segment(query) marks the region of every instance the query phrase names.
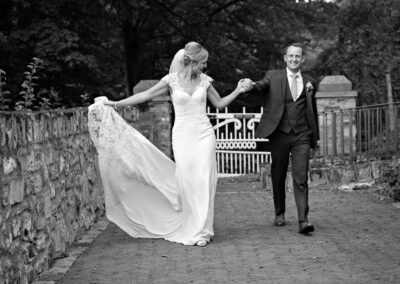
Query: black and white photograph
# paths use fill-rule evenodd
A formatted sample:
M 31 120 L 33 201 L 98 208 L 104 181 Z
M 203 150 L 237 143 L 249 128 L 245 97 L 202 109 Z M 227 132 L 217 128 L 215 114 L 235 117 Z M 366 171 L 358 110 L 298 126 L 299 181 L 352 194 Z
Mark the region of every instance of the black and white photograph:
M 0 283 L 9 284 L 241 284 L 400 283 L 400 0 L 395 0 L 0 0 Z

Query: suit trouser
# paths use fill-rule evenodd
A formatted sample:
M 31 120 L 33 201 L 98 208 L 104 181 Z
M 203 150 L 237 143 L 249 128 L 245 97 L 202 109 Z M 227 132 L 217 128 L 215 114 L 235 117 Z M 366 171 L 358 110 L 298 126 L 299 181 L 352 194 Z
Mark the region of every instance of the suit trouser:
M 278 215 L 285 213 L 285 184 L 290 156 L 292 164 L 292 175 L 294 192 L 298 215 L 299 222 L 304 221 L 308 221 L 307 217 L 309 209 L 308 202 L 308 180 L 309 158 L 310 147 L 312 134 L 311 130 L 307 130 L 296 134 L 293 131 L 288 134 L 277 129 L 269 138 L 270 142 L 272 162 L 271 167 L 271 175 L 275 210 L 275 214 Z

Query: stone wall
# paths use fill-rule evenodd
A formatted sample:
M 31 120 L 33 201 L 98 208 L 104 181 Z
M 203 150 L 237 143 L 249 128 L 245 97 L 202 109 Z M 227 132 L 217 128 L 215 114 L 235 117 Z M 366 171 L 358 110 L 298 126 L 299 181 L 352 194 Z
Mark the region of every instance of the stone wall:
M 103 192 L 99 174 L 96 151 L 87 131 L 87 107 L 67 110 L 36 112 L 0 112 L 0 254 L 0 283 L 29 283 L 41 272 L 49 267 L 55 259 L 64 255 L 68 246 L 77 238 L 82 230 L 87 230 L 104 212 Z M 149 104 L 145 113 L 135 108 L 126 107 L 118 111 L 132 124 L 165 153 L 171 155 L 170 133 L 171 129 L 171 105 L 167 98 Z
M 146 108 L 134 108 L 127 107 L 118 109 L 118 112 L 132 125 L 138 130 L 168 157 L 173 157 L 171 140 L 173 117 L 172 104 L 169 96 L 161 96 L 146 104 Z
M 1 180 L 0 201 L 0 225 L 1 229 L 0 240 L 1 262 L 0 279 L 4 282 L 17 282 L 25 283 L 51 264 L 52 260 L 63 255 L 67 246 L 71 244 L 81 229 L 88 229 L 98 216 L 104 212 L 101 184 L 99 180 L 95 149 L 87 133 L 87 109 L 75 109 L 56 112 L 13 112 L 0 114 Z
M 366 162 L 361 162 L 350 164 L 346 163 L 334 164 L 328 164 L 310 163 L 309 182 L 310 187 L 316 188 L 327 186 L 338 186 L 339 188 L 351 190 L 359 187 L 372 185 L 379 181 L 383 174 L 385 172 L 389 169 L 395 168 L 400 165 L 400 156 L 394 156 L 390 159 L 384 160 L 374 160 Z
M 173 122 L 173 111 L 171 99 L 169 93 L 166 93 L 155 98 L 149 102 L 144 103 L 143 105 L 139 105 L 138 112 L 139 115 L 137 119 L 140 122 L 138 130 L 157 146 L 163 153 L 170 157 L 173 157 L 172 148 L 172 142 L 171 138 Z M 142 80 L 134 87 L 133 92 L 135 94 L 146 90 L 158 83 L 158 80 Z
M 397 168 L 400 166 L 400 156 L 395 154 L 391 159 L 383 160 L 377 160 L 350 164 L 346 163 L 339 163 L 335 164 L 325 163 L 311 162 L 310 167 L 308 181 L 309 187 L 319 189 L 328 188 L 332 189 L 337 188 L 347 190 L 351 190 L 361 188 L 367 188 L 380 182 L 383 174 L 389 170 Z M 265 164 L 262 165 L 260 173 L 260 180 L 262 183 L 262 187 L 272 191 L 272 185 L 270 173 L 270 164 Z M 289 192 L 293 192 L 293 182 L 291 174 L 291 166 L 289 166 L 286 182 L 286 188 Z

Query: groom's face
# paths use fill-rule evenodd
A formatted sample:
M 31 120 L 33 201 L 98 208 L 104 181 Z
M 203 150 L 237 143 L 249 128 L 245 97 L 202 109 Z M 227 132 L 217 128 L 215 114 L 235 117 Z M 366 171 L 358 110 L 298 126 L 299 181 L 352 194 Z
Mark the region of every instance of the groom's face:
M 299 71 L 301 64 L 304 62 L 305 58 L 303 54 L 302 48 L 294 46 L 290 46 L 287 50 L 285 55 L 284 56 L 284 61 L 285 61 L 288 68 L 290 70 L 295 73 Z

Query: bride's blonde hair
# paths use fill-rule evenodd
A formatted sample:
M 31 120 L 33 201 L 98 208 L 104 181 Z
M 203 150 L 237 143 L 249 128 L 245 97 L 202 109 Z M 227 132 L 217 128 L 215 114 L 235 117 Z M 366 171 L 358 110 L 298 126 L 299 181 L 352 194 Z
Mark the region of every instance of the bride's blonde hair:
M 184 66 L 186 66 L 193 62 L 197 62 L 198 63 L 208 59 L 208 52 L 201 44 L 192 41 L 186 44 L 184 50 L 185 51 L 184 56 Z
M 197 74 L 193 72 L 193 63 L 199 63 L 203 61 L 207 60 L 209 54 L 207 50 L 200 44 L 193 41 L 186 44 L 184 49 L 180 49 L 175 55 L 171 63 L 169 73 L 180 72 L 185 69 L 185 77 L 189 80 L 194 79 Z

